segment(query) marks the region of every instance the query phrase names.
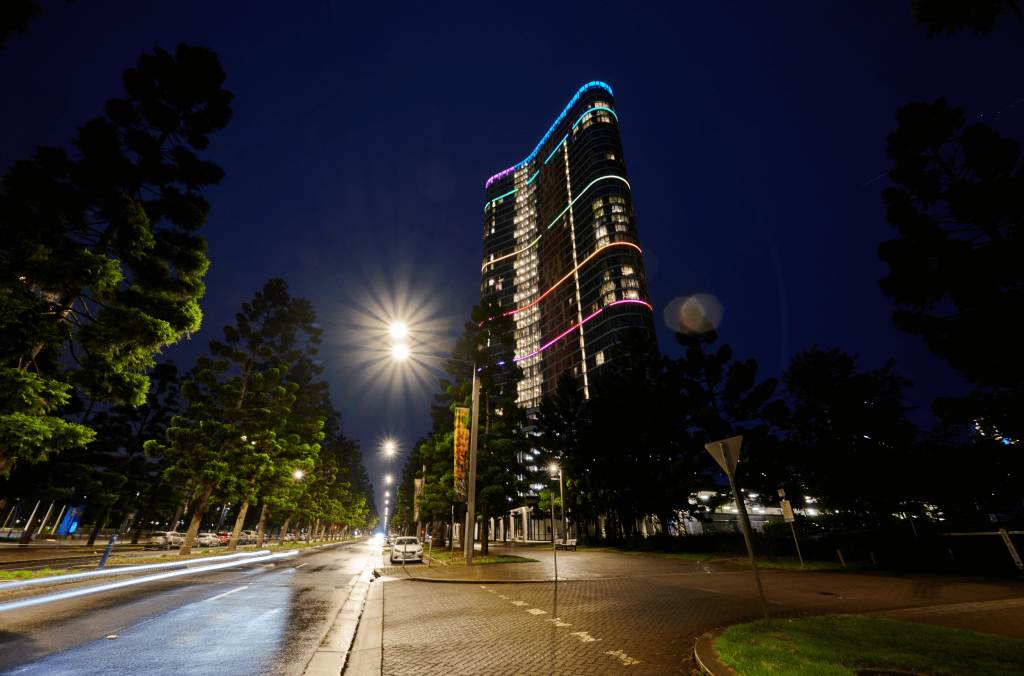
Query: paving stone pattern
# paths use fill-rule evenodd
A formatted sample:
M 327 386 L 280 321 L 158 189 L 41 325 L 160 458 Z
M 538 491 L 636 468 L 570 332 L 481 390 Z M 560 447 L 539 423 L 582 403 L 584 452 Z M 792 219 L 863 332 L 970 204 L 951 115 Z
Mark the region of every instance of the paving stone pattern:
M 445 585 L 399 581 L 384 583 L 384 674 L 397 676 L 427 674 L 690 674 L 689 658 L 697 635 L 713 628 L 760 615 L 760 602 L 680 585 L 677 578 L 639 578 L 566 582 L 559 584 L 556 612 L 553 584 Z
M 546 580 L 554 574 L 550 557 L 537 563 L 426 567 L 419 565 L 384 569 L 397 577 L 422 577 L 472 580 L 478 583 L 449 584 L 400 580 L 385 582 L 383 674 L 692 674 L 692 649 L 697 636 L 713 628 L 763 617 L 750 568 L 734 564 L 689 562 L 648 557 L 583 551 L 560 553 L 557 608 L 553 583 L 487 584 L 487 580 Z M 895 576 L 879 572 L 812 572 L 764 570 L 761 576 L 773 615 L 789 616 L 806 613 L 860 613 L 981 631 L 1024 639 L 1024 583 L 920 576 Z M 544 550 L 519 548 L 517 553 L 540 559 Z

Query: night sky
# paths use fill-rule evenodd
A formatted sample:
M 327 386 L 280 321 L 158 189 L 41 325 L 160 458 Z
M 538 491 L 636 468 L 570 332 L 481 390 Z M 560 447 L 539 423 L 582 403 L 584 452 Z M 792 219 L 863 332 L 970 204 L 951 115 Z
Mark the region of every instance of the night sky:
M 940 96 L 1013 138 L 1024 139 L 1024 28 L 1010 17 L 989 36 L 967 35 L 924 41 L 905 0 L 835 3 L 682 3 L 644 11 L 631 3 L 474 3 L 450 10 L 439 5 L 380 3 L 367 10 L 340 3 L 200 2 L 48 2 L 30 37 L 13 37 L 0 55 L 0 166 L 27 157 L 35 145 L 65 145 L 80 124 L 100 114 L 105 99 L 122 95 L 121 71 L 156 45 L 172 51 L 178 42 L 208 46 L 219 54 L 235 99 L 231 124 L 213 137 L 206 155 L 226 169 L 224 183 L 205 192 L 214 207 L 204 232 L 210 245 L 203 329 L 164 353 L 186 370 L 269 277 L 281 277 L 316 306 L 326 336 L 320 355 L 348 436 L 359 438 L 381 507 L 385 472 L 400 472 L 403 459 L 384 460 L 382 443 L 392 439 L 404 453 L 431 427 L 428 414 L 439 371 L 429 360 L 398 366 L 389 358 L 388 322 L 403 320 L 434 341 L 451 345 L 478 296 L 485 180 L 526 157 L 579 87 L 594 79 L 613 87 L 636 217 L 663 353 L 682 356 L 661 313 L 673 299 L 698 293 L 715 295 L 725 309 L 718 333 L 739 358 L 757 357 L 762 378 L 777 376 L 792 354 L 815 343 L 862 354 L 861 366 L 876 369 L 892 356 L 915 386 L 916 423 L 931 426 L 927 405 L 934 396 L 964 394 L 969 387 L 917 341 L 890 326 L 891 303 L 877 289 L 886 271 L 875 246 L 896 233 L 886 223 L 879 193 L 888 183 L 885 144 L 897 107 L 913 100 L 933 101 Z

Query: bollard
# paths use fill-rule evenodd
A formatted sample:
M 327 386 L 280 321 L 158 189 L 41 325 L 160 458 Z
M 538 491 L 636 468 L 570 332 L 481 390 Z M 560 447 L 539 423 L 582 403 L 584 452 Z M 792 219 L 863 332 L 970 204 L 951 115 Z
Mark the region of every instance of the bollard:
M 845 568 L 847 568 L 843 555 L 840 549 L 836 550 L 842 565 Z
M 870 552 L 870 556 L 872 561 L 873 567 L 878 568 L 877 563 L 874 555 L 873 552 Z
M 97 571 L 103 570 L 117 538 L 116 531 L 112 535 L 97 567 Z

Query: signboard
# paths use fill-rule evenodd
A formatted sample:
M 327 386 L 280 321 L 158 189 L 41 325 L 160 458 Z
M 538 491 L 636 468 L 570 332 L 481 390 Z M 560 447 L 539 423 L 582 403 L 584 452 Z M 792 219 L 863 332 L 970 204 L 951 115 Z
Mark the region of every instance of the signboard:
M 420 509 L 420 500 L 422 493 L 423 479 L 416 478 L 418 479 L 414 479 L 414 513 L 413 520 L 418 522 L 420 519 L 419 515 Z
M 454 457 L 454 502 L 465 502 L 468 491 L 468 475 L 470 432 L 470 409 L 466 407 L 455 407 Z
M 729 475 L 734 475 L 738 461 L 743 438 L 742 436 L 737 436 L 720 441 L 710 443 L 705 445 L 706 450 L 710 453 L 725 472 Z
M 790 502 L 784 499 L 780 502 L 785 522 L 791 522 L 795 521 L 794 514 Z

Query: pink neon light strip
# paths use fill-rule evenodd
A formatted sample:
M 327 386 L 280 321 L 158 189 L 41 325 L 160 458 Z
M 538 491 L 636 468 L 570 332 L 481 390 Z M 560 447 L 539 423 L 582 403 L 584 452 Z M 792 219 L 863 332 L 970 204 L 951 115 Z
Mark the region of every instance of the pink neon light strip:
M 604 308 L 600 309 L 593 313 L 581 322 L 575 325 L 533 353 L 513 359 L 514 362 L 529 358 L 545 350 L 562 338 L 589 321 L 609 307 L 620 304 L 627 303 L 637 303 L 642 304 L 653 310 L 649 304 L 641 300 L 626 299 L 613 302 Z

